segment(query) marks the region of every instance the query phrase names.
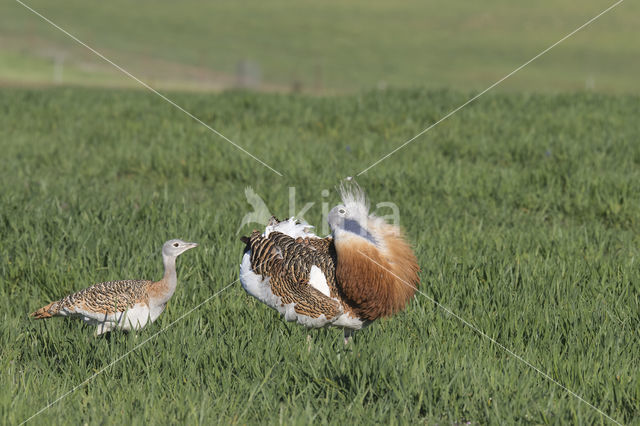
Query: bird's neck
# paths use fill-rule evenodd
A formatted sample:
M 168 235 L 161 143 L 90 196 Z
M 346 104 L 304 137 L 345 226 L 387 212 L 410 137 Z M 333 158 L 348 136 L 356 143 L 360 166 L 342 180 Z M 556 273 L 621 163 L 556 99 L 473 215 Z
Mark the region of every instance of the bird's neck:
M 177 282 L 176 261 L 176 257 L 172 256 L 165 256 L 163 253 L 163 261 L 165 270 L 163 278 L 161 281 L 163 289 L 160 293 L 159 298 L 159 302 L 164 303 L 170 299 L 176 290 Z
M 369 243 L 375 246 L 379 245 L 377 236 L 366 229 L 359 226 L 356 222 L 353 221 L 344 223 L 348 224 L 347 229 L 340 229 L 332 230 L 332 236 L 335 241 L 359 243 Z
M 403 309 L 408 301 L 414 294 L 419 283 L 418 273 L 419 269 L 415 256 L 410 246 L 401 236 L 390 231 L 386 236 L 382 249 L 362 238 L 354 237 L 333 239 L 337 255 L 336 278 L 344 295 L 353 302 L 359 317 L 370 320 L 391 315 Z

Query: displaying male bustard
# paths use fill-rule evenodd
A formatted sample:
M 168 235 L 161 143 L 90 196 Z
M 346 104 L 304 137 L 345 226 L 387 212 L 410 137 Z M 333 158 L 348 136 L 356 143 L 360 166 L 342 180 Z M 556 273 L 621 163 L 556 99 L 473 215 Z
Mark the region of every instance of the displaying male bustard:
M 47 318 L 55 316 L 68 316 L 80 318 L 87 323 L 97 326 L 96 336 L 114 329 L 135 330 L 143 328 L 147 323 L 155 321 L 163 311 L 167 303 L 174 293 L 177 285 L 176 258 L 184 252 L 199 245 L 195 243 L 175 239 L 166 242 L 163 246 L 162 253 L 165 271 L 163 278 L 157 282 L 142 280 L 125 280 L 99 283 L 55 301 L 30 314 L 37 319 Z
M 242 239 L 246 246 L 240 269 L 241 284 L 249 294 L 281 313 L 287 321 L 295 321 L 309 328 L 339 327 L 344 329 L 346 344 L 354 330 L 360 329 L 378 318 L 389 316 L 401 310 L 414 295 L 419 283 L 417 259 L 400 229 L 369 213 L 369 206 L 364 193 L 356 184 L 341 187 L 342 203 L 329 212 L 328 220 L 331 230 L 331 237 L 321 238 L 312 233 L 309 225 L 297 223 L 294 218 L 280 222 L 273 217 L 263 233 L 256 231 Z

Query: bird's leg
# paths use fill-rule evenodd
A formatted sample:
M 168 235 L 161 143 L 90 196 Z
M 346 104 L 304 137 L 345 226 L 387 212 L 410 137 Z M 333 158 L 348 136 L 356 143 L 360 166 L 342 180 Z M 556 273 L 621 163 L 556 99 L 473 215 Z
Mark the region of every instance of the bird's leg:
M 310 334 L 308 334 L 307 337 L 308 352 L 311 352 L 312 340 L 312 338 Z
M 101 335 L 112 330 L 112 324 L 108 322 L 104 322 L 99 324 L 98 324 L 96 329 L 95 334 L 96 337 Z
M 345 328 L 344 330 L 343 328 L 344 334 L 344 345 L 347 346 L 350 342 L 352 337 L 353 331 L 353 330 Z

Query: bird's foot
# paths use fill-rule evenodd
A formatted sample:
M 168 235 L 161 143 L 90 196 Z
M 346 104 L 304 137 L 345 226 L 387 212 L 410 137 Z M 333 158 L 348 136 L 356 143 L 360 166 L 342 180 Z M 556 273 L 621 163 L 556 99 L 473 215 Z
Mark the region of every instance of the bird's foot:
M 102 323 L 97 325 L 95 333 L 95 337 L 97 337 L 104 334 L 112 331 L 112 327 L 110 324 L 106 323 Z
M 347 346 L 351 341 L 353 331 L 348 329 L 344 329 L 344 345 Z

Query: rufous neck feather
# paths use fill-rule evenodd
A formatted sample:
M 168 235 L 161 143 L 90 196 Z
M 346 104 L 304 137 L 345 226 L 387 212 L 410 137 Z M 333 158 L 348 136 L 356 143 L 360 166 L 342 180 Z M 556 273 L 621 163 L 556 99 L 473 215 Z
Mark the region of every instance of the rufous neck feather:
M 370 320 L 391 315 L 403 309 L 408 301 L 413 297 L 419 284 L 419 267 L 415 256 L 410 246 L 397 227 L 385 223 L 380 219 L 371 216 L 369 223 L 369 231 L 379 243 L 375 244 L 366 239 L 344 234 L 345 238 L 334 238 L 337 256 L 337 264 L 336 277 L 344 295 L 357 307 L 357 312 L 362 318 Z

